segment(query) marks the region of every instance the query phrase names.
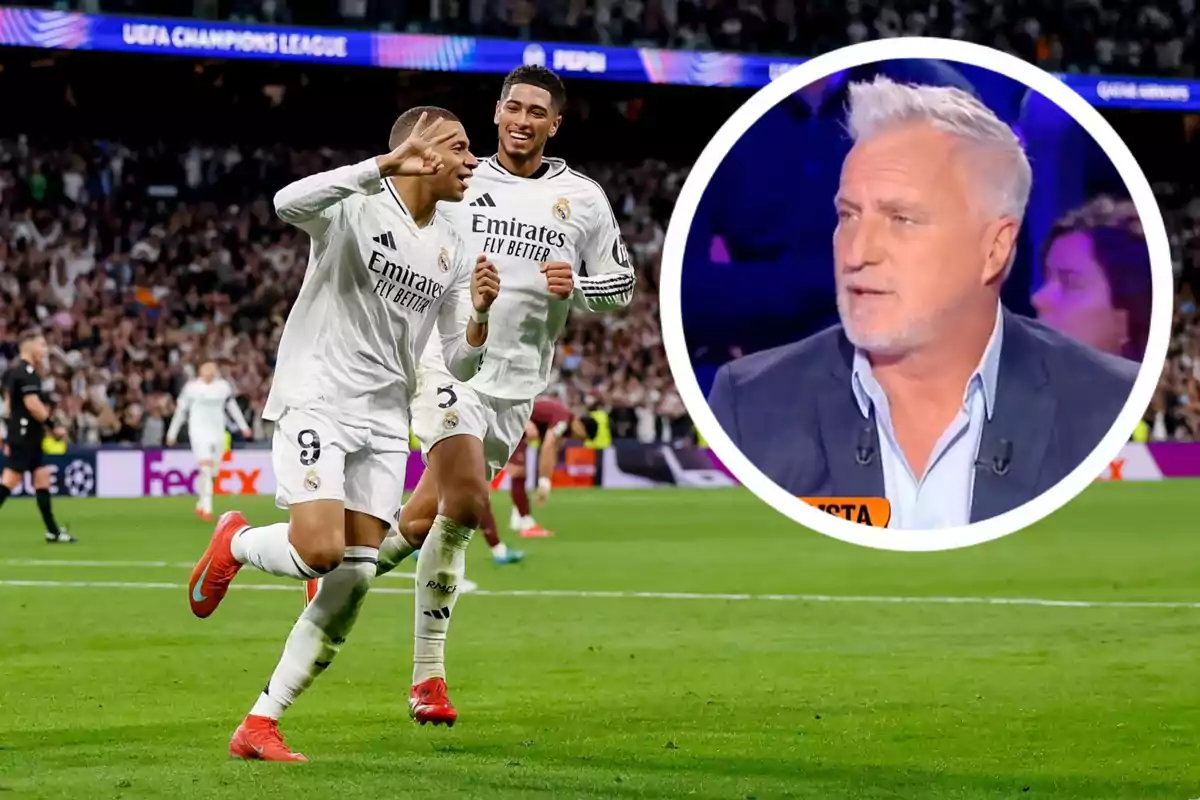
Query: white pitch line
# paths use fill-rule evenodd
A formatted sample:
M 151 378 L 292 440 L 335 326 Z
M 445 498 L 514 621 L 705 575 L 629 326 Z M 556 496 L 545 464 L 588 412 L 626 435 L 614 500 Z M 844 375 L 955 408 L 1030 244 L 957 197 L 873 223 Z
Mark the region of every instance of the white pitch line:
M 33 559 L 0 559 L 0 566 L 33 567 L 71 567 L 94 568 L 183 568 L 190 569 L 195 566 L 195 562 L 135 561 L 121 561 L 99 560 L 92 561 L 80 560 Z M 385 577 L 414 579 L 416 573 L 403 573 L 389 572 Z
M 5 559 L 0 561 L 0 565 L 7 566 L 47 567 L 55 566 L 70 567 L 126 568 L 194 568 L 195 562 L 134 561 L 93 560 L 23 559 Z
M 936 605 L 988 605 L 1088 608 L 1173 609 L 1200 609 L 1200 602 L 1164 601 L 1079 601 L 1029 598 L 937 597 L 806 595 L 800 594 L 739 594 L 558 590 L 493 590 L 477 589 L 470 593 L 483 596 L 504 597 L 533 597 L 749 601 L 780 601 L 826 603 L 858 603 Z M 0 580 L 0 587 L 119 589 L 186 589 L 186 584 L 149 582 L 58 581 Z M 296 591 L 295 586 L 244 583 L 238 585 L 237 590 L 274 591 Z M 371 591 L 381 594 L 410 595 L 414 590 L 397 588 L 381 587 Z

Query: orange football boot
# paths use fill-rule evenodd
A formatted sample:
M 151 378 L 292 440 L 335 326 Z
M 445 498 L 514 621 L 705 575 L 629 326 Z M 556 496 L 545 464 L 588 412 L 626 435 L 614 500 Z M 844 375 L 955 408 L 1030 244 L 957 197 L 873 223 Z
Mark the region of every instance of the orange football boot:
M 444 678 L 431 678 L 413 686 L 410 695 L 410 713 L 413 719 L 424 725 L 429 722 L 436 726 L 442 724 L 452 728 L 457 719 L 458 713 L 447 696 L 447 686 Z
M 248 715 L 232 736 L 229 747 L 230 757 L 235 759 L 258 760 L 277 762 L 308 762 L 307 757 L 290 749 L 286 744 L 278 727 L 278 721 L 262 716 Z
M 519 535 L 524 538 L 549 538 L 554 536 L 554 533 L 540 525 L 536 524 L 520 530 Z
M 195 513 L 198 518 L 204 521 L 211 522 L 213 518 L 211 513 L 200 508 L 196 508 Z
M 242 566 L 232 555 L 231 543 L 234 536 L 244 529 L 250 527 L 243 515 L 237 511 L 229 511 L 219 518 L 209 545 L 203 556 L 194 568 L 188 587 L 191 609 L 195 616 L 205 618 L 212 614 L 223 599 L 230 584 Z

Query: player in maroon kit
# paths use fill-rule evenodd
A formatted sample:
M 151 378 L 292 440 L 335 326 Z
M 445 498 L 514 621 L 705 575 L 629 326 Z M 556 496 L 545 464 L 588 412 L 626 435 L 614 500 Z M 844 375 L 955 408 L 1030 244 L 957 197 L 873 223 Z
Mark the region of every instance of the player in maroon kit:
M 540 526 L 532 516 L 526 484 L 526 455 L 529 439 L 539 440 L 538 475 L 538 486 L 535 497 L 539 505 L 545 502 L 551 489 L 551 479 L 563 443 L 569 439 L 590 440 L 596 435 L 598 428 L 596 420 L 589 416 L 575 416 L 567 406 L 554 398 L 542 397 L 536 399 L 530 421 L 526 427 L 526 434 L 510 459 L 506 468 L 510 478 L 513 509 L 510 524 L 524 538 L 541 538 L 552 536 L 551 532 Z

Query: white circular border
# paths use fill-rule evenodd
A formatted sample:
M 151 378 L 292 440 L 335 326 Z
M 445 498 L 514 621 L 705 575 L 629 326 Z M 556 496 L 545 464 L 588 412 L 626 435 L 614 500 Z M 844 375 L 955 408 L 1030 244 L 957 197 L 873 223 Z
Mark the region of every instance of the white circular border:
M 839 540 L 873 548 L 900 551 L 936 551 L 965 547 L 997 539 L 1039 522 L 1079 495 L 1101 475 L 1124 446 L 1149 405 L 1165 365 L 1173 313 L 1173 271 L 1165 223 L 1147 179 L 1128 147 L 1100 113 L 1065 83 L 1030 63 L 992 48 L 962 41 L 923 37 L 876 40 L 842 48 L 801 63 L 761 89 L 722 126 L 703 151 L 682 187 L 665 236 L 660 279 L 660 313 L 664 346 L 675 382 L 691 417 L 715 453 L 745 487 L 776 510 L 804 526 Z M 1001 515 L 969 525 L 933 530 L 903 530 L 872 528 L 838 518 L 814 508 L 778 486 L 746 458 L 723 431 L 696 380 L 686 343 L 681 308 L 682 269 L 688 234 L 702 194 L 724 157 L 757 120 L 783 99 L 820 78 L 839 71 L 879 61 L 907 58 L 947 60 L 984 68 L 1016 80 L 1054 102 L 1090 133 L 1118 170 L 1137 209 L 1149 249 L 1152 275 L 1152 310 L 1147 350 L 1130 398 L 1097 448 L 1064 479 L 1031 501 Z

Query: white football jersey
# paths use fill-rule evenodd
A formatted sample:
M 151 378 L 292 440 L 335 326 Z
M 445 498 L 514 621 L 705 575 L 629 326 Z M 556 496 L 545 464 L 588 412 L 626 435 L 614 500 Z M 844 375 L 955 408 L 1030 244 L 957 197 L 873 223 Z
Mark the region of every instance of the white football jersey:
M 438 205 L 465 241 L 472 264 L 479 254 L 488 255 L 500 275 L 500 291 L 490 310 L 488 339 L 479 372 L 469 383 L 476 391 L 499 398 L 525 401 L 540 395 L 548 385 L 557 341 L 572 309 L 593 312 L 625 307 L 631 301 L 636 279 L 614 214 L 602 188 L 593 180 L 569 168 L 561 159 L 545 158 L 539 173 L 529 179 L 509 173 L 494 156 L 481 162 L 470 181 L 463 203 Z M 570 263 L 576 271 L 574 294 L 568 301 L 551 296 L 540 264 L 555 261 Z M 434 372 L 447 372 L 435 347 L 425 349 L 421 367 Z
M 416 362 L 436 325 L 441 353 L 452 375 L 464 381 L 475 375 L 483 349 L 469 346 L 465 334 L 472 310 L 470 286 L 473 263 L 440 207 L 426 227 L 418 227 L 391 182 L 381 178 L 374 159 L 310 176 L 282 188 L 274 198 L 278 217 L 308 233 L 311 239 L 309 261 L 303 284 L 285 323 L 264 418 L 276 422 L 287 408 L 317 406 L 336 410 L 340 419 L 387 436 L 408 436 L 410 396 L 415 389 Z
M 195 378 L 185 385 L 178 399 L 176 410 L 168 429 L 168 439 L 175 439 L 185 421 L 188 425 L 189 441 L 210 441 L 223 437 L 226 429 L 226 412 L 232 417 L 239 430 L 248 429 L 248 425 L 236 401 L 234 389 L 225 379 L 217 378 L 210 383 Z

